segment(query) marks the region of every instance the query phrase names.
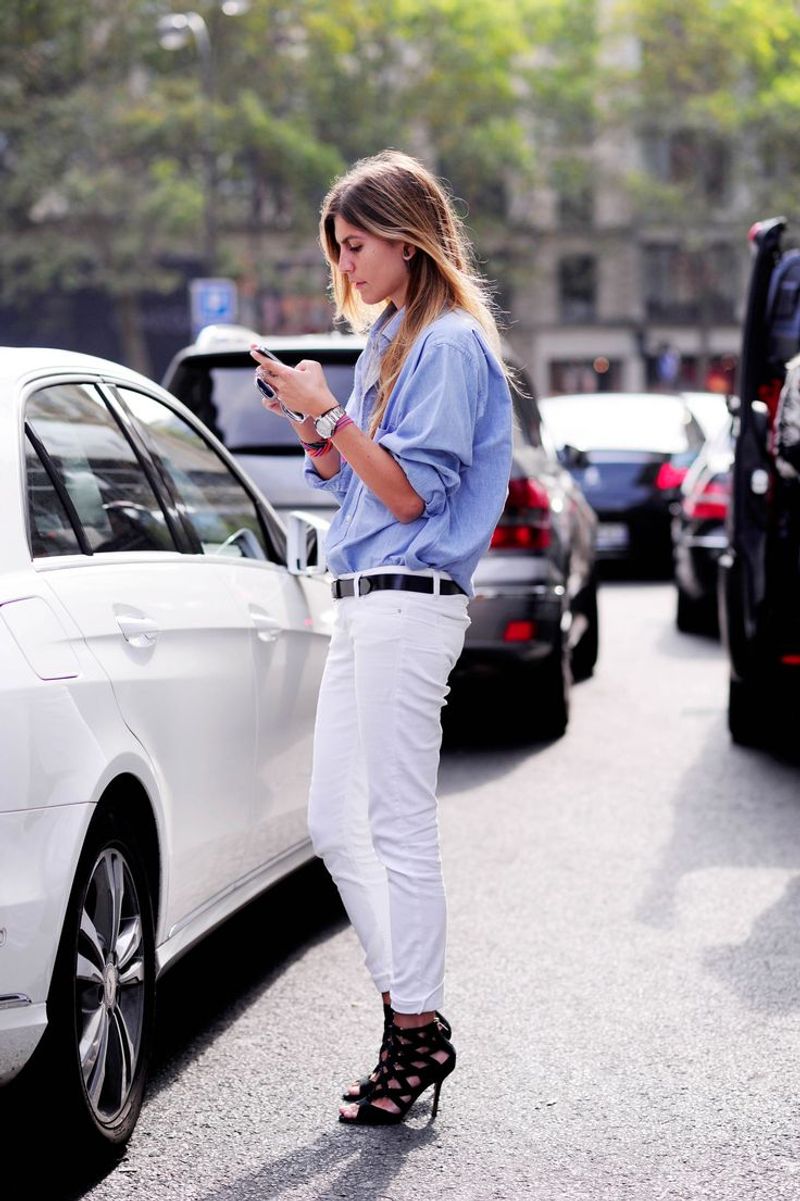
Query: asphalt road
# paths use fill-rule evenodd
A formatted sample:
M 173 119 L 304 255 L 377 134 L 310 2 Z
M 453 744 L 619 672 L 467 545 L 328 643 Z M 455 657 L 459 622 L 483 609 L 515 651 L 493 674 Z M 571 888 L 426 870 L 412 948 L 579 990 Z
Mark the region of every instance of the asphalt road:
M 476 729 L 446 750 L 441 770 L 441 818 L 450 912 L 447 1015 L 453 1024 L 459 1068 L 443 1087 L 439 1117 L 431 1124 L 429 1099 L 419 1101 L 407 1126 L 385 1130 L 349 1129 L 336 1123 L 339 1087 L 373 1064 L 382 1020 L 355 941 L 322 874 L 313 868 L 248 910 L 177 967 L 163 982 L 157 1060 L 146 1109 L 124 1160 L 95 1182 L 74 1162 L 38 1169 L 47 1157 L 46 1122 L 34 1158 L 6 1146 L 2 1175 L 21 1182 L 3 1196 L 55 1201 L 84 1195 L 95 1201 L 300 1201 L 334 1198 L 375 1201 L 534 1199 L 541 1201 L 684 1201 L 800 1198 L 800 768 L 794 763 L 731 747 L 725 726 L 726 668 L 718 644 L 673 630 L 673 589 L 666 583 L 606 583 L 601 594 L 602 655 L 595 677 L 575 689 L 569 734 L 555 743 L 493 745 L 479 733 L 485 718 L 476 699 Z

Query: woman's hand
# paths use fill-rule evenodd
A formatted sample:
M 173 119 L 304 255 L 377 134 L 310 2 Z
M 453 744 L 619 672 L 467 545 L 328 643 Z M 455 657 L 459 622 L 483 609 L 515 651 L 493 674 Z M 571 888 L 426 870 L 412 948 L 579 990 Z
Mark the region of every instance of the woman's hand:
M 264 397 L 265 407 L 274 412 L 280 413 L 279 400 L 288 408 L 305 414 L 312 419 L 320 416 L 339 403 L 328 387 L 321 365 L 317 361 L 303 360 L 293 368 L 261 355 L 255 345 L 250 347 L 250 354 L 258 363 L 257 373 L 276 393 L 276 398 L 272 400 Z

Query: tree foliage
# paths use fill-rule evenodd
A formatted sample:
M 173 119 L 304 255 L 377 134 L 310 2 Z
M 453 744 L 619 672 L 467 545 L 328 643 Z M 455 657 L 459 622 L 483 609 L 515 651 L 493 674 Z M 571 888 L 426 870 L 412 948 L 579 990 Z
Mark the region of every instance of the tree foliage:
M 97 288 L 130 304 L 145 291 L 170 289 L 190 262 L 231 274 L 250 269 L 266 233 L 307 240 L 315 226 L 320 198 L 334 175 L 356 158 L 390 145 L 421 154 L 447 178 L 473 214 L 502 217 L 508 172 L 530 174 L 534 157 L 521 112 L 521 86 L 527 75 L 534 104 L 555 109 L 561 105 L 563 56 L 532 74 L 525 59 L 544 39 L 564 39 L 564 13 L 587 7 L 587 0 L 254 0 L 244 15 L 226 17 L 218 0 L 202 0 L 194 6 L 205 19 L 213 55 L 203 71 L 199 43 L 172 52 L 161 47 L 156 32 L 161 5 L 145 0 L 8 0 L 0 9 L 0 195 L 0 299 L 13 301 L 51 289 Z M 210 209 L 218 236 L 212 265 L 207 263 Z
M 592 141 L 608 122 L 630 123 L 644 139 L 680 134 L 692 168 L 659 174 L 649 162 L 631 183 L 646 213 L 664 216 L 688 205 L 698 221 L 707 207 L 718 147 L 724 143 L 756 209 L 796 211 L 798 190 L 793 145 L 800 112 L 800 10 L 793 0 L 620 0 L 609 23 L 609 0 L 252 0 L 247 12 L 227 17 L 219 0 L 196 0 L 192 7 L 205 18 L 212 54 L 204 69 L 199 43 L 168 51 L 159 44 L 157 23 L 169 0 L 4 0 L 0 19 L 0 300 L 11 301 L 53 290 L 99 289 L 130 312 L 144 292 L 172 289 L 192 269 L 251 276 L 264 287 L 275 273 L 268 250 L 278 239 L 290 249 L 313 240 L 320 200 L 331 179 L 355 159 L 390 145 L 418 154 L 449 182 L 477 235 L 500 248 L 508 230 L 508 191 L 546 180 L 578 198 L 590 181 Z M 634 66 L 602 54 L 604 42 L 620 35 L 641 48 Z
M 620 0 L 615 13 L 616 28 L 637 39 L 641 55 L 635 70 L 616 74 L 629 103 L 622 108 L 627 118 L 632 116 L 644 136 L 683 132 L 692 134 L 695 153 L 694 170 L 678 170 L 671 181 L 646 172 L 635 181 L 643 201 L 662 213 L 688 204 L 699 210 L 708 202 L 707 175 L 717 147 L 726 145 L 732 168 L 732 181 L 750 211 L 798 213 L 798 174 L 794 147 L 800 112 L 800 9 L 795 0 Z

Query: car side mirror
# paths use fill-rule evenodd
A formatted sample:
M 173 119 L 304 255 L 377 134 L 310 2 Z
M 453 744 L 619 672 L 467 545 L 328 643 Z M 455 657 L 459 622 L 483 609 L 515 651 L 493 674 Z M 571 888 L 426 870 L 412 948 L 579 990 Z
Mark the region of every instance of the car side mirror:
M 586 451 L 573 446 L 570 444 L 566 444 L 562 447 L 559 457 L 563 465 L 569 470 L 585 470 L 589 465 L 589 457 Z
M 309 576 L 325 574 L 328 570 L 323 547 L 323 538 L 329 526 L 329 521 L 318 515 L 299 510 L 292 510 L 287 516 L 287 566 L 290 574 Z

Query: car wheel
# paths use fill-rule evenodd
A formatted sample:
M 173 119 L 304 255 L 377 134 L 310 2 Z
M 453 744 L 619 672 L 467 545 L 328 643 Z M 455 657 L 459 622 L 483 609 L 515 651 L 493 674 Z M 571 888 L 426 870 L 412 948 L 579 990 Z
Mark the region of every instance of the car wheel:
M 563 639 L 537 667 L 532 685 L 535 715 L 535 736 L 546 739 L 554 739 L 563 736 L 568 725 L 570 700 L 571 677 L 570 656 Z
M 133 833 L 108 813 L 90 829 L 70 897 L 48 1002 L 48 1026 L 33 1067 L 48 1100 L 71 1138 L 93 1152 L 121 1148 L 132 1133 L 141 1109 L 151 1040 L 155 987 L 154 927 L 148 879 Z
M 728 725 L 733 742 L 743 747 L 763 747 L 768 740 L 769 730 L 769 712 L 764 689 L 751 679 L 737 679 L 731 678 L 729 686 Z
M 592 674 L 597 661 L 599 649 L 599 624 L 597 590 L 597 581 L 593 578 L 576 599 L 575 609 L 586 618 L 587 626 L 580 640 L 572 651 L 571 662 L 572 677 L 574 681 L 581 681 L 589 678 Z
M 708 604 L 695 599 L 679 587 L 677 591 L 676 624 L 678 630 L 683 633 L 696 634 L 709 634 L 717 632 L 716 614 L 714 609 Z

